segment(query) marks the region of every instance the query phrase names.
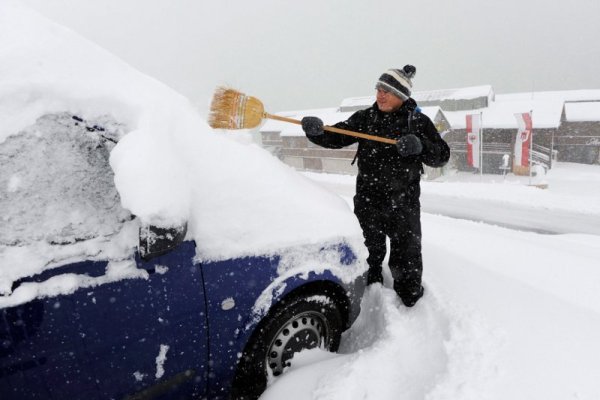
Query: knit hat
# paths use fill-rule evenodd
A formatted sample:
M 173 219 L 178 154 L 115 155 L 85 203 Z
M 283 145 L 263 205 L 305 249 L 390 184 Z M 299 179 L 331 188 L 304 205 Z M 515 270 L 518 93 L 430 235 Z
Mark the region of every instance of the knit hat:
M 411 94 L 412 84 L 411 79 L 416 75 L 416 68 L 411 65 L 406 65 L 401 69 L 390 69 L 381 75 L 376 85 L 377 90 L 380 88 L 390 92 L 403 100 L 407 100 Z

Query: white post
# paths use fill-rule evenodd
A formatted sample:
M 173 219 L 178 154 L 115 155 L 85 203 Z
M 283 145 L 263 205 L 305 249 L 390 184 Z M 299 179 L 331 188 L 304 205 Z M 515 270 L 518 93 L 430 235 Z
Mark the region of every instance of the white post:
M 533 121 L 532 110 L 530 110 L 531 128 L 530 137 L 530 141 L 529 162 L 529 185 L 531 185 L 532 173 L 533 161 L 532 163 L 533 157 Z
M 483 172 L 483 127 L 482 112 L 480 112 L 480 125 L 479 129 L 480 129 L 479 135 L 480 141 L 479 145 L 480 145 L 479 153 L 480 161 L 479 159 L 480 165 L 480 180 L 482 180 Z
M 549 169 L 552 169 L 554 166 L 553 158 L 554 138 L 554 130 L 555 132 L 554 128 L 552 131 L 551 138 L 551 144 L 549 164 Z

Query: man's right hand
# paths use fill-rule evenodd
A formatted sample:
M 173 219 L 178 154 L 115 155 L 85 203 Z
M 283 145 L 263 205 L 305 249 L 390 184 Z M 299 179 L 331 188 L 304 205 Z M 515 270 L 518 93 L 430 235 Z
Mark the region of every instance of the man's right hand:
M 308 117 L 303 117 L 301 121 L 302 127 L 306 135 L 310 137 L 319 136 L 324 134 L 323 126 L 323 122 L 320 118 L 312 116 L 306 116 Z

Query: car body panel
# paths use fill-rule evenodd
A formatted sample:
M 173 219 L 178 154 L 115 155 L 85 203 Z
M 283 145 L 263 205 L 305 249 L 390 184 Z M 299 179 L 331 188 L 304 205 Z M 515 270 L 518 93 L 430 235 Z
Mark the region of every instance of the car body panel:
M 205 304 L 200 266 L 193 263 L 195 248 L 192 242 L 185 242 L 172 252 L 147 262 L 137 259 L 138 267 L 149 271 L 148 279 L 130 279 L 104 284 L 94 288 L 82 288 L 72 294 L 42 299 L 0 311 L 3 320 L 0 326 L 0 335 L 3 343 L 0 361 L 0 393 L 11 398 L 32 398 L 37 397 L 64 399 L 76 393 L 90 399 L 101 399 L 126 396 L 183 373 L 186 379 L 179 379 L 177 385 L 164 388 L 165 393 L 175 389 L 200 395 L 206 386 L 208 360 Z M 82 262 L 70 267 L 75 268 L 81 273 L 99 271 L 105 262 Z M 169 347 L 160 372 L 157 360 L 162 346 Z M 59 268 L 53 270 L 55 274 L 61 272 Z
M 310 285 L 316 290 L 335 287 L 336 296 L 360 296 L 350 284 L 345 283 L 328 269 L 290 271 L 284 276 L 279 275 L 281 256 L 260 256 L 218 261 L 196 262 L 196 244 L 192 241 L 185 241 L 166 254 L 146 261 L 136 256 L 137 268 L 147 271 L 147 278 L 126 279 L 89 288 L 82 288 L 71 294 L 35 300 L 22 305 L 1 310 L 0 337 L 2 344 L 0 355 L 0 394 L 9 398 L 34 398 L 63 399 L 77 394 L 90 399 L 121 398 L 136 396 L 143 398 L 171 398 L 180 396 L 226 398 L 235 374 L 236 364 L 254 330 L 272 305 Z M 93 276 L 102 276 L 108 262 L 86 261 L 47 271 L 31 280 L 43 281 L 62 273 L 83 273 Z M 343 244 L 336 247 L 342 267 L 351 265 L 356 259 L 350 248 Z M 339 298 L 340 304 L 357 305 L 356 298 Z M 352 306 L 346 312 L 352 316 Z
M 355 292 L 350 289 L 351 285 L 345 283 L 328 269 L 318 272 L 301 270 L 288 272 L 287 276 L 281 276 L 278 271 L 281 259 L 280 255 L 269 256 L 247 257 L 236 259 L 203 263 L 203 274 L 205 281 L 205 292 L 207 296 L 207 311 L 209 320 L 210 342 L 210 372 L 208 390 L 209 398 L 219 398 L 225 396 L 235 375 L 235 366 L 245 346 L 258 324 L 272 306 L 301 288 L 314 284 L 315 290 L 325 286 L 318 286 L 319 282 L 326 282 L 339 288 L 339 296 L 349 296 Z M 348 246 L 340 245 L 334 249 L 339 252 L 339 258 L 342 265 L 349 265 L 357 260 Z M 350 299 L 338 299 L 349 304 L 357 304 L 357 297 Z

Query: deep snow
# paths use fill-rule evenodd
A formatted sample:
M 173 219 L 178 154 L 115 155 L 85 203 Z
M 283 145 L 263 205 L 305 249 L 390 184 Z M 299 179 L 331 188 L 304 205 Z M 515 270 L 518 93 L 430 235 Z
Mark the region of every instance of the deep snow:
M 600 356 L 600 274 L 600 236 L 580 234 L 548 235 L 509 229 L 489 224 L 423 213 L 424 282 L 427 294 L 412 310 L 403 307 L 391 288 L 391 278 L 388 272 L 383 286 L 370 287 L 363 299 L 361 316 L 344 336 L 339 355 L 330 355 L 317 350 L 304 353 L 285 375 L 271 383 L 262 399 L 383 399 L 597 399 L 600 395 L 600 366 L 597 362 Z M 423 198 L 433 194 L 451 199 L 454 194 L 492 208 L 497 198 L 489 193 L 500 195 L 506 208 L 535 209 L 540 207 L 539 198 L 544 198 L 546 214 L 550 217 L 555 209 L 564 209 L 588 202 L 588 215 L 598 216 L 596 205 L 600 199 L 600 166 L 558 163 L 546 176 L 548 190 L 527 186 L 528 178 L 488 176 L 481 177 L 461 173 L 440 178 L 440 182 L 423 182 Z M 352 190 L 351 176 L 305 173 L 312 179 L 349 200 Z

